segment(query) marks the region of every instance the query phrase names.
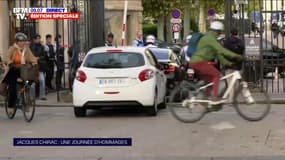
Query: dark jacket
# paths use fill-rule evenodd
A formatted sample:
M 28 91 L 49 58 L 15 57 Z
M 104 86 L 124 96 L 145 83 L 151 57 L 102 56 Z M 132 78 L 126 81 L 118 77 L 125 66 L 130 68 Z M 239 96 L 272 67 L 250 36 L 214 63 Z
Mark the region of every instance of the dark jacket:
M 235 36 L 231 36 L 226 39 L 225 39 L 224 43 L 224 47 L 230 50 L 235 53 L 240 54 L 238 55 L 243 55 L 244 53 L 245 48 L 244 41 L 241 39 Z M 233 59 L 228 59 L 231 61 L 237 63 L 236 65 L 230 68 L 231 69 L 241 70 L 242 66 L 242 65 L 241 61 L 240 63 L 235 62 Z
M 39 71 L 45 72 L 47 69 L 48 68 L 47 63 L 47 58 L 44 50 L 44 46 L 42 44 L 38 43 L 33 43 L 30 47 L 32 52 L 34 56 L 38 58 Z
M 216 58 L 217 58 L 220 63 L 224 65 L 230 64 L 231 62 L 226 59 L 227 57 L 234 58 L 239 56 L 235 54 L 235 53 L 223 47 L 217 40 L 217 38 L 215 34 L 211 31 L 207 33 L 199 40 L 197 47 L 197 50 L 191 58 L 190 60 L 190 64 L 193 63 L 212 61 Z
M 50 44 L 45 47 L 49 48 L 46 50 L 46 53 L 47 61 L 49 65 L 53 65 L 55 60 L 55 55 L 54 46 L 51 44 Z
M 62 70 L 64 70 L 65 67 L 64 62 L 64 47 L 60 46 L 57 48 L 56 45 L 55 45 L 54 49 L 55 47 L 56 57 L 56 63 L 57 69 Z

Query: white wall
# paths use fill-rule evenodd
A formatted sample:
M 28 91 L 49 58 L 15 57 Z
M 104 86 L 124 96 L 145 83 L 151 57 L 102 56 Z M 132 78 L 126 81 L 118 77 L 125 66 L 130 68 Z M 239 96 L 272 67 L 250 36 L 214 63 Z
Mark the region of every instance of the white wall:
M 45 37 L 47 34 L 51 34 L 52 36 L 52 40 L 54 40 L 55 34 L 54 35 L 55 31 L 55 23 L 54 25 L 55 21 L 53 20 L 42 20 L 40 21 L 39 22 L 39 34 L 41 35 L 42 39 L 41 39 L 44 43 L 44 44 L 46 43 L 45 38 Z

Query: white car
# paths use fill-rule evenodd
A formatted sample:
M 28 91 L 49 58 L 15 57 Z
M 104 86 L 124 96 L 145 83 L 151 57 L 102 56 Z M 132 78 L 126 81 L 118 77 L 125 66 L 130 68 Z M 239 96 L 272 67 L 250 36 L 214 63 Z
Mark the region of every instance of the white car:
M 77 71 L 73 86 L 73 97 L 74 113 L 76 117 L 82 117 L 86 116 L 86 109 L 98 108 L 110 106 L 144 106 L 149 115 L 156 116 L 158 108 L 165 108 L 166 81 L 166 77 L 163 72 L 161 67 L 152 53 L 149 49 L 141 47 L 100 47 L 91 49 L 84 58 L 83 62 Z

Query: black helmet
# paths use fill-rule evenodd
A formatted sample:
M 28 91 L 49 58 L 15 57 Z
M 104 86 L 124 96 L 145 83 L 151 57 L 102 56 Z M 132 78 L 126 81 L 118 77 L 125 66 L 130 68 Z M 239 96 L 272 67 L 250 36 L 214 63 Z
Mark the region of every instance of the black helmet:
M 27 41 L 28 40 L 27 35 L 21 32 L 19 32 L 15 34 L 15 40 L 18 41 Z

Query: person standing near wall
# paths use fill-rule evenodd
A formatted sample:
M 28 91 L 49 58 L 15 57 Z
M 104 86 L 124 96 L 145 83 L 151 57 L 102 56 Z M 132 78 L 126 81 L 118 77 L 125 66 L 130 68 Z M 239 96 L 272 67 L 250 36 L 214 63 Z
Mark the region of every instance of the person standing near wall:
M 144 44 L 142 36 L 142 32 L 140 31 L 137 32 L 137 37 L 133 42 L 133 46 L 138 47 L 144 47 Z
M 38 34 L 37 34 L 33 37 L 33 41 L 30 47 L 33 54 L 38 60 L 39 72 L 39 81 L 40 82 L 36 83 L 36 89 L 38 94 L 37 95 L 39 96 L 40 100 L 48 100 L 46 99 L 45 82 L 45 74 L 48 68 L 46 59 L 45 49 L 43 45 L 42 46 L 40 39 L 41 41 L 41 36 Z
M 65 67 L 64 60 L 64 47 L 62 46 L 61 35 L 57 35 L 55 38 L 55 41 L 54 50 L 56 53 L 56 69 L 57 67 L 56 76 L 56 87 L 57 89 L 61 89 L 62 87 L 62 78 L 64 71 Z M 59 46 L 56 45 L 58 44 Z
M 106 43 L 105 41 L 105 46 L 108 47 L 114 46 L 113 42 L 114 38 L 114 37 L 113 33 L 110 32 L 107 36 Z
M 53 86 L 52 85 L 52 80 L 54 76 L 54 70 L 55 56 L 54 45 L 52 43 L 52 35 L 48 34 L 46 36 L 46 44 L 45 49 L 47 60 L 47 64 L 48 68 L 46 74 L 46 85 L 48 89 L 53 90 L 54 90 Z

